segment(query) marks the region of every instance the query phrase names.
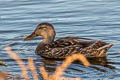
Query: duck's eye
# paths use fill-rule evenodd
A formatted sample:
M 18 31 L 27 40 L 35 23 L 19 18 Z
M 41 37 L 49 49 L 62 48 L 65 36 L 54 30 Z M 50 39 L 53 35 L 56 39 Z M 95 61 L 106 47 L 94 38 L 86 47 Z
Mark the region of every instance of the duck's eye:
M 46 29 L 46 27 L 41 28 L 44 29 Z
M 40 27 L 38 27 L 38 29 L 43 29 Z
M 46 29 L 46 27 L 40 27 L 37 29 Z

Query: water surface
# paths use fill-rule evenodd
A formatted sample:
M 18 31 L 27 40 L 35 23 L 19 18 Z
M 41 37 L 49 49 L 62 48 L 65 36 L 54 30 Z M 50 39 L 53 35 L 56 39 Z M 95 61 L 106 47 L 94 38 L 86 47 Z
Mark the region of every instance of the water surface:
M 34 1 L 26 0 L 0 0 L 0 59 L 1 59 L 9 66 L 5 67 L 0 67 L 1 72 L 2 71 L 7 71 L 11 73 L 16 76 L 21 74 L 21 70 L 19 66 L 17 64 L 6 52 L 4 48 L 8 45 L 10 45 L 11 46 L 13 51 L 16 51 L 18 55 L 22 58 L 26 65 L 27 65 L 27 61 L 28 57 L 32 57 L 34 59 L 36 67 L 38 67 L 44 65 L 49 73 L 53 73 L 55 71 L 55 67 L 63 62 L 59 61 L 52 61 L 46 60 L 36 55 L 35 54 L 34 52 L 37 45 L 42 39 L 37 38 L 33 40 L 29 41 L 24 41 L 25 36 L 31 34 L 38 24 L 42 22 L 48 22 L 53 24 L 55 28 L 57 33 L 56 38 L 57 39 L 64 36 L 78 36 L 95 39 L 99 39 L 108 42 L 115 42 L 118 44 L 111 48 L 107 54 L 107 58 L 103 59 L 97 60 L 99 62 L 94 62 L 94 60 L 91 60 L 92 65 L 88 68 L 84 67 L 81 63 L 77 62 L 71 64 L 66 70 L 63 75 L 67 77 L 80 77 L 84 80 L 116 80 L 120 79 L 120 61 L 119 63 L 120 57 L 120 53 L 119 49 L 120 45 L 120 4 L 119 6 L 120 0 L 68 0 L 32 0 Z M 41 73 L 38 70 L 39 74 Z M 41 78 L 41 75 L 38 76 Z

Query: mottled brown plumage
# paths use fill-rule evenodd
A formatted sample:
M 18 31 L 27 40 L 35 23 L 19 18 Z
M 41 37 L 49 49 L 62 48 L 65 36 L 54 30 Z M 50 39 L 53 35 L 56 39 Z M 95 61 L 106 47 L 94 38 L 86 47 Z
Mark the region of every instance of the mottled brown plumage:
M 55 41 L 54 40 L 56 33 L 53 26 L 51 25 L 53 24 L 47 23 L 43 23 L 39 24 L 33 33 L 25 38 L 25 40 L 29 40 L 33 38 L 34 37 L 38 36 L 42 36 L 44 38 L 42 42 L 40 42 L 40 43 L 37 47 L 35 52 L 39 55 L 45 58 L 56 59 L 63 59 L 67 56 L 69 56 L 75 53 L 78 53 L 79 52 L 85 56 L 89 58 L 94 57 L 105 57 L 106 55 L 106 53 L 110 47 L 114 45 L 114 43 L 108 43 L 110 44 L 101 41 L 99 40 L 95 40 L 86 38 L 72 37 L 64 37 L 59 39 Z

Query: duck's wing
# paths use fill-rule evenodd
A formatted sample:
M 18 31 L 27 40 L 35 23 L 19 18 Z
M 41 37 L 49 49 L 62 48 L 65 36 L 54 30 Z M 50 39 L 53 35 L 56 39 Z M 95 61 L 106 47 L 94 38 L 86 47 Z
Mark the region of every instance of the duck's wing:
M 87 57 L 102 57 L 104 56 L 108 49 L 109 48 L 113 45 L 111 45 L 106 47 L 107 44 L 108 46 L 108 44 L 103 42 L 99 40 L 88 39 L 86 38 L 70 37 L 64 37 L 66 38 L 61 38 L 49 44 L 44 45 L 44 49 L 37 53 L 39 54 L 43 57 L 47 58 L 56 59 L 63 59 L 67 56 L 69 56 L 73 54 L 74 53 L 78 53 L 78 52 L 82 54 Z M 99 55 L 101 54 L 104 54 L 103 56 Z M 105 49 L 104 47 L 105 45 Z
M 84 46 L 78 42 L 77 43 L 77 39 L 76 41 L 77 37 L 76 39 L 68 37 L 64 37 L 66 38 L 61 38 L 49 44 L 44 45 L 43 53 L 41 49 L 39 53 L 42 57 L 48 58 L 61 59 L 63 59 L 67 56 L 69 56 L 73 53 L 80 52 L 78 51 L 84 47 Z
M 55 41 L 58 42 L 63 42 L 63 44 L 67 42 L 71 42 L 69 43 L 74 44 L 82 45 L 84 49 L 86 47 L 93 48 L 99 48 L 107 44 L 108 43 L 103 42 L 100 40 L 96 40 L 87 38 L 75 37 L 63 37 L 65 38 L 61 38 Z M 91 46 L 92 47 L 90 47 L 90 46 Z
M 65 56 L 70 56 L 74 53 L 76 53 L 81 49 L 83 49 L 79 46 L 73 45 L 74 46 L 70 46 L 58 47 L 53 47 L 55 48 L 50 47 L 45 50 L 44 53 L 41 53 L 41 56 L 45 58 L 58 59 L 63 59 L 67 57 Z
M 74 53 L 80 52 L 85 50 L 82 49 L 87 48 L 89 49 L 95 47 L 93 46 L 97 44 L 93 44 L 98 40 L 89 39 L 85 38 L 73 37 L 63 37 L 65 38 L 61 38 L 49 44 L 46 44 L 44 47 L 43 53 L 41 49 L 40 54 L 42 57 L 48 58 L 61 59 L 62 59 L 66 57 L 67 56 L 69 56 L 73 54 Z M 92 47 L 89 47 L 90 46 Z

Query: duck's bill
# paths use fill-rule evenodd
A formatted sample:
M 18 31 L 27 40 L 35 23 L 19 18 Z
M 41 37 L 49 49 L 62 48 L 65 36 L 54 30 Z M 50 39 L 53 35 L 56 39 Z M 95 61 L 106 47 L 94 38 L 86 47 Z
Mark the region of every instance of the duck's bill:
M 34 32 L 30 35 L 28 36 L 23 40 L 30 40 L 35 37 L 36 37 L 36 34 Z

